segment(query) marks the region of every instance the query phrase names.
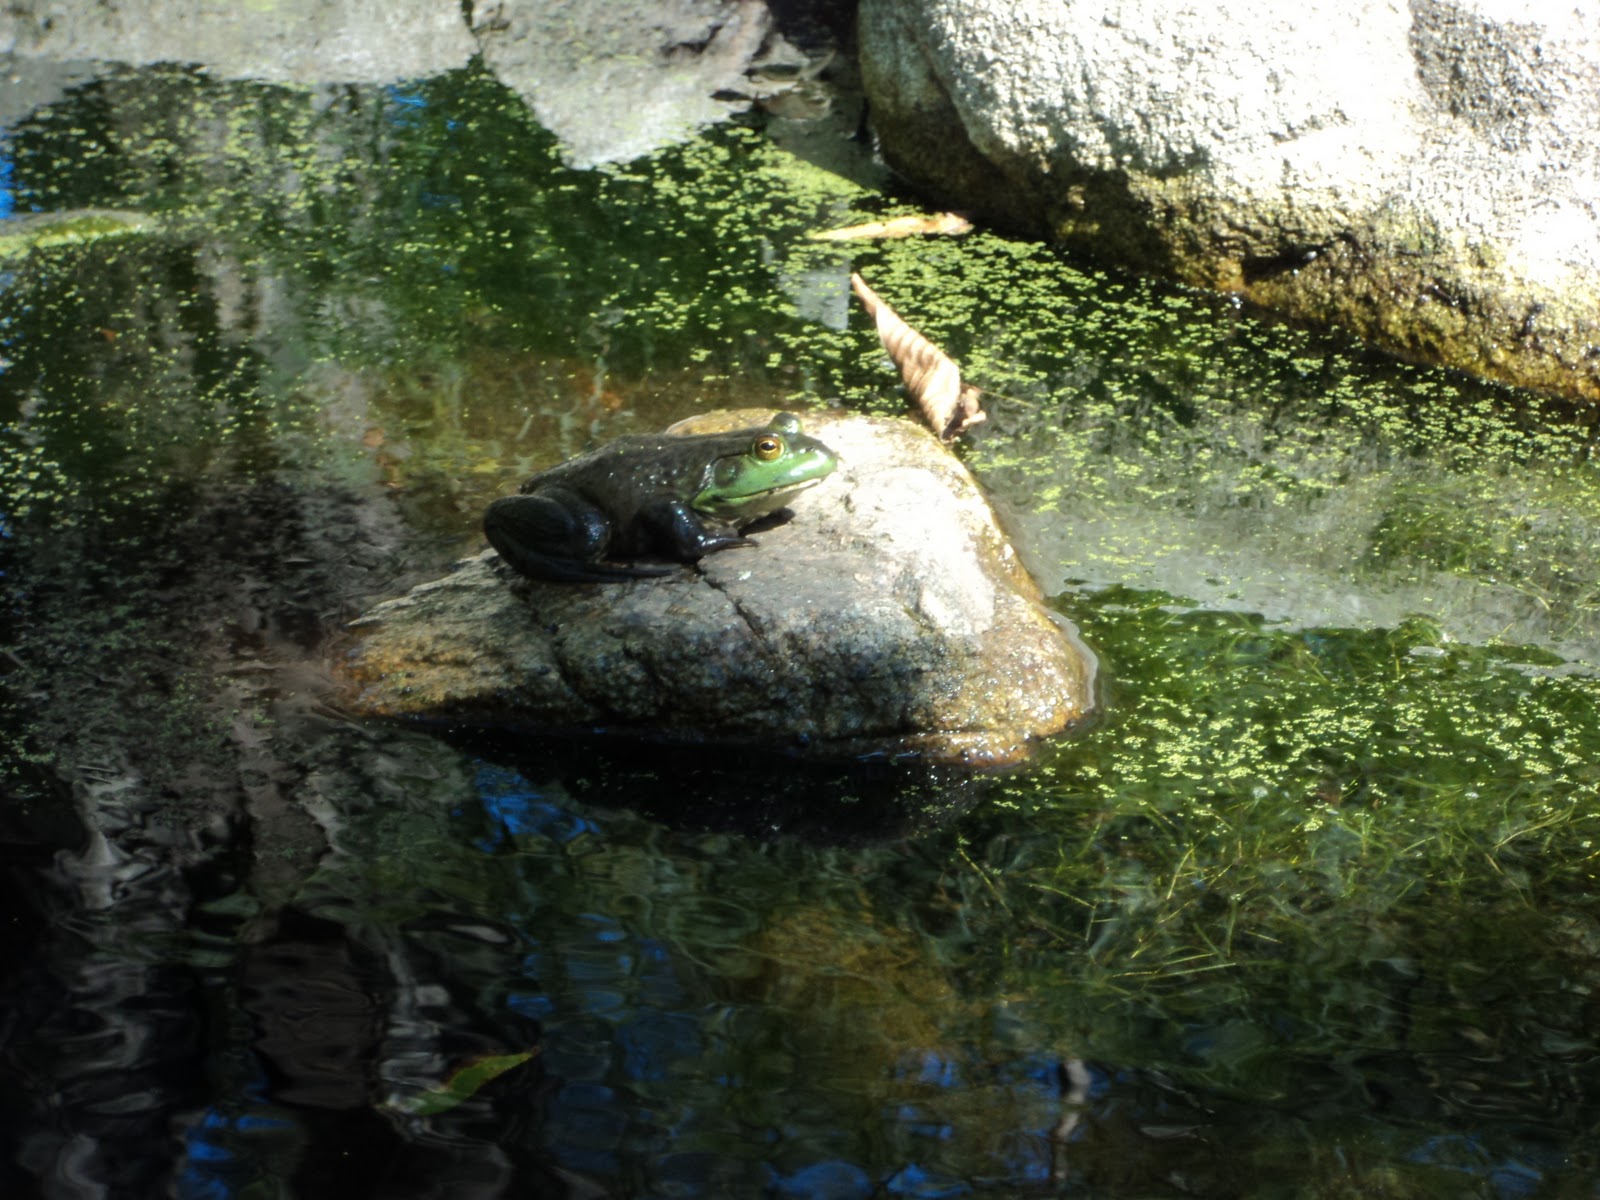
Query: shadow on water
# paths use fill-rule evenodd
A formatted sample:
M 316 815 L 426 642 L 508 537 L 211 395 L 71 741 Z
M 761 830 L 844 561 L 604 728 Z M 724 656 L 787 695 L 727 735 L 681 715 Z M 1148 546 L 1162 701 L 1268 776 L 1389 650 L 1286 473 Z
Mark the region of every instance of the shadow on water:
M 956 818 L 979 803 L 1002 778 L 949 767 L 885 760 L 821 762 L 747 746 L 691 745 L 607 738 L 541 738 L 481 732 L 446 736 L 464 752 L 507 767 L 528 778 L 555 780 L 577 802 L 603 810 L 633 810 L 672 829 L 717 831 L 751 837 L 787 836 L 820 845 L 857 845 L 917 835 Z

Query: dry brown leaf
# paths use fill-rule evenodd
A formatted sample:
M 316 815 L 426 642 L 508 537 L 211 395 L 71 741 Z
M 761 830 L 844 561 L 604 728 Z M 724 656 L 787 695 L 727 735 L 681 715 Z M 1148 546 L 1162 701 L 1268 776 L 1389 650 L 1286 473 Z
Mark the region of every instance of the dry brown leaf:
M 882 222 L 872 222 L 809 234 L 811 240 L 837 241 L 900 238 L 917 235 L 961 235 L 973 229 L 971 222 L 955 213 L 946 212 L 928 216 L 912 214 Z
M 881 342 L 900 372 L 907 392 L 927 424 L 945 441 L 953 440 L 968 428 L 987 419 L 979 405 L 980 389 L 962 383 L 958 364 L 908 324 L 856 274 L 851 274 L 852 289 L 875 322 Z

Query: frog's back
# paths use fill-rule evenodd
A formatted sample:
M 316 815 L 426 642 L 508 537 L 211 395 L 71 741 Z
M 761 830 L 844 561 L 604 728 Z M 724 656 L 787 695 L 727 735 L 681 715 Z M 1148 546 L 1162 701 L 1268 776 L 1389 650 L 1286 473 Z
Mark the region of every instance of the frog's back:
M 526 495 L 552 487 L 562 487 L 578 493 L 612 511 L 635 509 L 648 501 L 668 494 L 684 500 L 702 488 L 708 468 L 724 442 L 738 444 L 738 439 L 722 435 L 707 437 L 688 437 L 664 435 L 628 435 L 530 477 L 519 490 Z

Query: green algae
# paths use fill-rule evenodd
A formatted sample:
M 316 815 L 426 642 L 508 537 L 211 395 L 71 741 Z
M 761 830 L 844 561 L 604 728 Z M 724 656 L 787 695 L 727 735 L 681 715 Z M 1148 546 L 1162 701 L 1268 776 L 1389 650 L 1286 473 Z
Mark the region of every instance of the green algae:
M 643 945 L 666 946 L 699 1013 L 733 1007 L 756 1034 L 706 1036 L 736 1090 L 683 1080 L 685 1109 L 786 1120 L 785 1087 L 867 1131 L 890 1093 L 953 1127 L 939 1160 L 978 1176 L 988 1148 L 1056 1119 L 1055 1100 L 1001 1082 L 997 1062 L 1087 1057 L 1172 1081 L 1201 1133 L 1162 1143 L 1102 1120 L 1085 1134 L 1084 1169 L 1104 1189 L 1159 1190 L 1168 1171 L 1237 1154 L 1237 1174 L 1193 1179 L 1200 1194 L 1271 1194 L 1310 1173 L 1378 1195 L 1450 1194 L 1454 1167 L 1415 1161 L 1404 1128 L 1370 1121 L 1371 1094 L 1396 1095 L 1429 1128 L 1465 1120 L 1460 1095 L 1505 1096 L 1484 1124 L 1509 1143 L 1554 1092 L 1587 1098 L 1555 1126 L 1570 1137 L 1591 1127 L 1599 798 L 1599 502 L 1592 423 L 1536 397 L 1386 361 L 1344 340 L 1258 320 L 1212 298 L 1067 266 L 1045 248 L 988 234 L 877 245 L 819 245 L 804 234 L 908 210 L 733 127 L 607 173 L 570 172 L 522 106 L 476 69 L 393 92 L 351 90 L 328 104 L 309 94 L 162 71 L 99 82 L 84 99 L 124 115 L 97 125 L 69 104 L 13 132 L 24 193 L 41 207 L 132 205 L 161 217 L 142 235 L 29 247 L 0 306 L 7 336 L 0 471 L 9 576 L 24 580 L 6 726 L 26 730 L 28 763 L 87 760 L 105 747 L 70 731 L 97 726 L 219 770 L 232 750 L 208 704 L 216 626 L 258 651 L 216 608 L 162 617 L 184 588 L 227 586 L 238 562 L 203 525 L 295 560 L 333 554 L 308 530 L 278 543 L 262 534 L 295 518 L 249 489 L 347 489 L 366 497 L 353 523 L 394 507 L 414 571 L 433 572 L 475 541 L 481 503 L 526 472 L 602 439 L 733 402 L 899 411 L 903 401 L 871 327 L 844 299 L 852 267 L 985 387 L 990 418 L 962 451 L 1000 503 L 1031 567 L 1102 657 L 1107 706 L 1096 724 L 910 846 L 814 849 L 779 839 L 671 835 L 636 817 L 561 842 L 525 834 L 494 873 L 440 821 L 473 790 L 453 753 L 372 796 L 317 791 L 336 808 L 365 813 L 343 856 L 282 892 L 355 924 L 398 929 L 443 896 L 571 936 L 598 913 Z M 904 1079 L 917 1055 L 946 1055 L 977 1083 L 959 1090 Z M 333 613 L 349 596 L 295 565 L 285 575 Z M 146 693 L 172 697 L 149 721 L 107 720 Z M 892 1148 L 908 1162 L 928 1139 L 898 1130 Z M 1132 1184 L 1116 1172 L 1135 1159 L 1155 1164 Z M 220 557 L 210 572 L 185 559 L 195 546 Z
M 1186 989 L 1188 1005 L 1207 986 L 1186 976 L 1214 966 L 1280 971 L 1312 950 L 1327 959 L 1332 928 L 1364 932 L 1351 949 L 1391 929 L 1390 958 L 1404 953 L 1397 928 L 1431 921 L 1444 928 L 1478 905 L 1483 912 L 1562 913 L 1552 923 L 1567 929 L 1580 912 L 1571 901 L 1593 892 L 1600 867 L 1600 776 L 1591 751 L 1600 730 L 1600 684 L 1588 676 L 1555 674 L 1509 662 L 1490 650 L 1449 644 L 1424 620 L 1386 631 L 1285 630 L 1239 615 L 1206 612 L 1113 591 L 1075 608 L 1087 635 L 1127 672 L 1103 724 L 1047 767 L 1048 785 L 1010 801 L 1037 820 L 1072 816 L 1059 863 L 1029 869 L 1027 886 L 1078 902 L 1056 908 L 1059 922 L 1106 964 Z M 1106 877 L 1120 882 L 1097 906 L 1086 899 Z
M 966 377 L 986 388 L 990 422 L 974 433 L 969 458 L 1006 511 L 1029 565 L 1050 591 L 1076 581 L 1144 587 L 1302 623 L 1393 624 L 1416 612 L 1440 619 L 1449 635 L 1471 641 L 1541 642 L 1567 657 L 1595 660 L 1597 587 L 1600 583 L 1600 473 L 1592 460 L 1593 422 L 1551 401 L 1433 370 L 1402 366 L 1332 336 L 1254 320 L 1208 297 L 1067 269 L 1043 248 L 978 235 L 958 241 L 873 248 L 854 261 L 876 288 L 962 363 Z M 873 354 L 812 330 L 805 349 L 835 367 L 837 388 L 858 404 L 892 403 L 892 391 L 862 385 Z

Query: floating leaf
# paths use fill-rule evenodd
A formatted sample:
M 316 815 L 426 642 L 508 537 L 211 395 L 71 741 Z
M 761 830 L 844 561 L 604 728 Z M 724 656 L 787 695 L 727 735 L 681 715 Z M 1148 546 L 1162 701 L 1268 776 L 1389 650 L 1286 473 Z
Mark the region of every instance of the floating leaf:
M 154 219 L 141 212 L 88 208 L 53 212 L 29 213 L 0 220 L 0 263 L 23 256 L 32 250 L 85 243 L 102 238 L 145 232 L 155 227 Z
M 460 1068 L 441 1086 L 400 1105 L 406 1112 L 419 1116 L 431 1116 L 453 1109 L 472 1097 L 492 1080 L 530 1060 L 539 1052 L 536 1048 L 529 1051 L 477 1058 Z
M 908 324 L 856 274 L 851 274 L 852 289 L 876 324 L 881 343 L 900 372 L 907 392 L 927 424 L 945 441 L 953 440 L 971 426 L 987 419 L 979 406 L 980 389 L 962 383 L 958 364 Z
M 836 241 L 901 238 L 918 235 L 959 235 L 969 232 L 973 227 L 970 221 L 956 213 L 946 212 L 929 216 L 913 214 L 879 222 L 872 222 L 810 234 L 811 240 Z

